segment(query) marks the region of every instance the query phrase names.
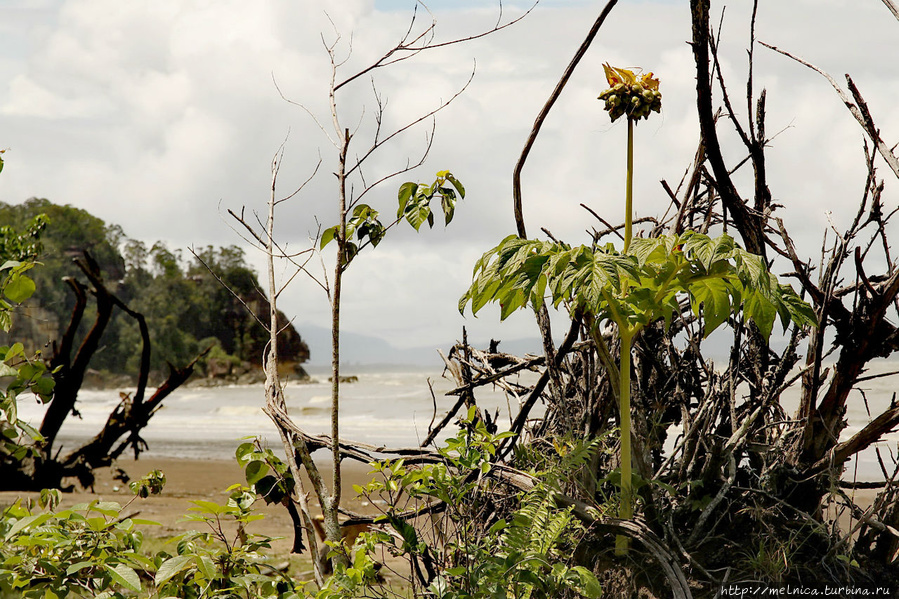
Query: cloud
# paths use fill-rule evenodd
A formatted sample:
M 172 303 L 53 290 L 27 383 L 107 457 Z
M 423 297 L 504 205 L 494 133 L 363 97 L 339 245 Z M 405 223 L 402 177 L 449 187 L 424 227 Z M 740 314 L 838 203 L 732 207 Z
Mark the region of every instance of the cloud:
M 271 157 L 287 139 L 278 190 L 285 195 L 304 181 L 321 157 L 319 176 L 279 214 L 278 237 L 299 249 L 318 225 L 335 222 L 334 150 L 328 137 L 302 108 L 282 100 L 273 79 L 286 97 L 307 107 L 334 138 L 327 93 L 330 64 L 324 46 L 342 35 L 335 51 L 343 77 L 369 65 L 400 39 L 408 26 L 407 4 L 379 0 L 244 3 L 162 0 L 150 4 L 96 0 L 64 0 L 5 8 L 0 31 L 14 46 L 0 65 L 0 128 L 7 166 L 0 181 L 0 200 L 15 203 L 35 195 L 85 208 L 142 240 L 164 239 L 173 247 L 240 242 L 221 213 L 226 208 L 262 210 L 271 186 Z M 463 321 L 484 331 L 497 323 L 495 316 L 461 320 L 454 304 L 468 283 L 474 258 L 512 231 L 511 172 L 537 113 L 595 17 L 597 6 L 582 2 L 545 2 L 520 24 L 488 38 L 427 53 L 374 74 L 374 84 L 386 103 L 382 137 L 450 98 L 467 80 L 476 59 L 477 73 L 467 92 L 437 118 L 437 132 L 426 167 L 393 179 L 365 198 L 387 218 L 394 214 L 396 187 L 404 180 L 432 181 L 435 170 L 451 169 L 469 191 L 450 229 L 417 234 L 399 228 L 379 249 L 361 257 L 349 275 L 344 313 L 347 330 L 376 331 L 402 346 L 422 345 L 422 337 L 455 338 Z M 532 235 L 541 227 L 578 244 L 598 223 L 579 206 L 584 202 L 612 223 L 622 220 L 624 126 L 610 123 L 596 97 L 604 86 L 601 62 L 646 67 L 662 78 L 663 113 L 637 127 L 637 210 L 660 215 L 668 205 L 661 178 L 676 188 L 698 144 L 688 6 L 684 3 L 646 1 L 617 6 L 544 126 L 523 173 L 525 214 Z M 850 218 L 864 181 L 860 130 L 823 79 L 784 57 L 757 46 L 755 86 L 768 88 L 768 133 L 781 132 L 770 147 L 769 183 L 805 255 L 814 256 L 830 210 L 837 222 Z M 899 136 L 899 76 L 897 27 L 883 6 L 837 1 L 762 4 L 756 36 L 800 54 L 836 75 L 852 72 L 890 144 Z M 722 37 L 722 62 L 739 118 L 744 119 L 748 6 L 727 8 Z M 354 153 L 366 152 L 375 126 L 371 77 L 365 76 L 340 91 L 340 125 L 354 132 Z M 497 14 L 495 3 L 436 3 L 438 41 L 492 26 Z M 416 160 L 425 147 L 430 124 L 398 136 L 370 159 L 364 173 L 369 182 Z M 326 322 L 328 309 L 316 287 L 295 283 L 281 305 L 299 321 Z M 512 322 L 507 337 L 535 334 L 526 314 Z M 735 136 L 725 136 L 725 153 L 734 165 L 745 153 Z M 520 14 L 525 5 L 505 3 L 506 15 Z

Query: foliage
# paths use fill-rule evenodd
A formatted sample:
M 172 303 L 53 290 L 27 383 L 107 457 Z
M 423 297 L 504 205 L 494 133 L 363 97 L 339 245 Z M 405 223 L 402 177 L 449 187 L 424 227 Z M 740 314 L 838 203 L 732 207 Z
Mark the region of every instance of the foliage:
M 43 439 L 40 433 L 26 422 L 17 418 L 17 404 L 19 397 L 29 392 L 40 402 L 47 403 L 51 399 L 55 383 L 41 359 L 30 359 L 25 355 L 23 346 L 19 342 L 11 347 L 0 346 L 0 380 L 5 386 L 5 390 L 0 390 L 0 462 L 18 463 L 29 455 L 36 455 L 35 443 Z
M 400 186 L 398 194 L 399 203 L 397 218 L 405 218 L 417 232 L 423 223 L 427 222 L 430 228 L 434 226 L 434 215 L 430 203 L 435 196 L 439 196 L 441 208 L 444 215 L 445 225 L 449 225 L 453 218 L 457 196 L 464 199 L 465 195 L 465 190 L 462 184 L 448 171 L 439 171 L 433 184 L 429 185 L 417 184 L 413 182 L 407 182 Z
M 258 440 L 252 443 L 248 442 L 243 443 L 237 448 L 236 453 L 238 464 L 244 468 L 247 483 L 253 486 L 253 491 L 268 504 L 279 504 L 292 496 L 295 484 L 288 467 L 271 449 L 263 448 Z
M 725 234 L 716 239 L 689 231 L 680 235 L 634 240 L 628 254 L 619 253 L 610 243 L 603 247 L 569 246 L 563 243 L 521 239 L 515 236 L 508 237 L 476 262 L 472 285 L 459 302 L 460 311 L 470 302 L 474 314 L 491 300 L 500 303 L 502 319 L 528 304 L 539 310 L 548 292 L 554 307 L 564 303 L 571 312 L 588 311 L 598 320 L 609 319 L 628 331 L 636 331 L 661 318 L 667 323 L 679 312 L 678 295 L 683 293 L 689 298 L 694 314 L 703 318 L 706 337 L 738 310 L 755 322 L 765 337 L 769 336 L 778 316 L 785 327 L 792 321 L 804 326 L 816 323 L 814 311 L 794 293 L 791 287 L 781 284 L 766 268 L 762 259 L 738 247 L 732 238 Z
M 130 485 L 135 497 L 124 506 L 114 502 L 94 501 L 59 510 L 60 491 L 42 491 L 36 505 L 21 500 L 4 510 L 0 523 L 0 590 L 24 597 L 101 597 L 109 599 L 135 596 L 193 598 L 238 597 L 276 599 L 289 599 L 303 596 L 302 585 L 269 565 L 260 550 L 270 548 L 271 538 L 247 533 L 246 526 L 264 516 L 251 512 L 257 497 L 250 489 L 237 485 L 231 487 L 228 502 L 222 505 L 209 501 L 195 501 L 186 520 L 204 523 L 210 532 L 190 531 L 171 540 L 175 547 L 174 554 L 161 551 L 151 558 L 140 551 L 145 537 L 139 527 L 158 523 L 129 517 L 123 514 L 135 499 L 161 493 L 165 482 L 165 476 L 157 470 Z M 225 532 L 229 524 L 236 529 L 232 538 Z
M 680 316 L 679 296 L 686 295 L 695 316 L 702 317 L 706 336 L 737 312 L 755 323 L 766 340 L 770 336 L 775 319 L 779 316 L 785 328 L 791 322 L 804 326 L 817 324 L 814 310 L 797 296 L 791 287 L 780 284 L 761 258 L 743 250 L 726 233 L 715 240 L 701 233 L 689 231 L 650 239 L 625 240 L 626 250 L 620 253 L 612 245 L 571 247 L 564 243 L 522 239 L 511 235 L 476 262 L 472 285 L 459 302 L 461 312 L 470 301 L 475 313 L 491 300 L 501 304 L 501 319 L 527 305 L 540 310 L 548 293 L 554 306 L 565 305 L 574 319 L 584 315 L 591 336 L 598 347 L 604 344 L 597 326 L 604 320 L 616 323 L 620 341 L 619 384 L 621 488 L 622 492 L 619 515 L 623 520 L 632 518 L 633 492 L 630 390 L 632 340 L 648 325 L 662 319 L 668 327 L 675 315 Z M 616 541 L 618 554 L 627 553 L 627 539 L 620 535 Z M 612 371 L 615 366 L 607 361 L 603 366 Z
M 475 421 L 475 410 L 472 406 L 457 435 L 438 450 L 443 460 L 414 469 L 402 460 L 375 462 L 373 471 L 381 476 L 356 491 L 368 497 L 377 495 L 385 499 L 388 507 L 377 520 L 390 526 L 396 534 L 374 533 L 375 539 L 387 545 L 391 553 L 440 568 L 428 585 L 429 594 L 446 599 L 482 597 L 556 597 L 572 592 L 581 596 L 598 597 L 601 591 L 595 576 L 585 567 L 571 564 L 573 549 L 584 532 L 583 527 L 573 519 L 570 510 L 557 508 L 554 501 L 560 473 L 579 467 L 592 450 L 574 451 L 555 468 L 540 473 L 539 483 L 508 506 L 496 505 L 500 483 L 490 477 L 499 442 L 513 433 L 490 433 L 482 420 Z M 400 515 L 401 504 L 412 499 L 418 505 L 443 505 L 446 510 L 443 543 L 428 541 L 409 519 Z M 488 522 L 484 518 L 485 512 L 494 514 Z
M 140 592 L 143 587 L 139 573 L 152 570 L 153 562 L 139 552 L 144 535 L 136 525 L 156 523 L 122 516 L 124 507 L 116 503 L 96 500 L 56 512 L 60 497 L 59 491 L 43 491 L 40 497 L 37 510 L 27 502 L 18 501 L 4 511 L 0 525 L 3 538 L 0 548 L 0 589 L 9 592 L 18 592 L 24 597 L 95 597 L 118 598 Z
M 440 207 L 444 217 L 445 225 L 449 225 L 453 218 L 457 199 L 466 197 L 464 186 L 447 170 L 437 172 L 435 181 L 430 185 L 408 182 L 401 185 L 398 192 L 398 202 L 397 221 L 385 227 L 379 219 L 379 212 L 366 204 L 360 203 L 355 205 L 351 216 L 346 223 L 346 240 L 344 244 L 344 265 L 348 264 L 365 245 L 377 246 L 385 236 L 388 229 L 404 218 L 417 232 L 426 221 L 431 228 L 436 220 L 430 204 L 435 197 L 440 197 Z M 340 226 L 336 225 L 322 231 L 319 248 L 324 248 L 340 235 Z M 358 243 L 350 241 L 355 236 Z
M 17 403 L 19 396 L 31 392 L 39 402 L 46 403 L 52 397 L 54 382 L 45 365 L 38 357 L 29 358 L 22 343 L 15 343 L 10 346 L 0 346 L 0 462 L 18 462 L 35 451 L 33 442 L 41 440 L 39 432 L 18 417 Z M 29 245 L 24 245 L 19 241 L 11 241 L 9 236 L 15 234 L 10 227 L 2 227 L 0 231 L 0 248 L 27 260 L 23 261 L 6 259 L 0 268 L 0 330 L 7 331 L 11 328 L 14 305 L 26 301 L 35 292 L 35 283 L 27 274 L 34 266 L 34 262 L 27 259 L 30 249 L 39 244 L 40 227 L 36 229 Z
M 27 262 L 36 260 L 43 250 L 43 245 L 39 239 L 49 223 L 49 218 L 44 214 L 38 214 L 25 224 L 24 232 L 18 233 L 12 226 L 6 225 L 0 226 L 0 263 L 10 260 Z
M 209 501 L 195 501 L 187 520 L 204 523 L 210 531 L 204 532 L 191 531 L 172 540 L 176 547 L 174 555 L 162 552 L 156 555 L 154 583 L 159 597 L 177 597 L 187 599 L 203 597 L 234 597 L 288 599 L 301 596 L 302 586 L 269 564 L 259 551 L 271 548 L 271 537 L 246 533 L 246 526 L 264 517 L 250 509 L 259 497 L 252 489 L 238 484 L 229 487 L 229 499 L 224 505 Z M 229 524 L 235 529 L 231 536 L 226 531 Z
M 41 264 L 32 271 L 38 290 L 28 304 L 49 311 L 59 324 L 59 337 L 73 310 L 74 300 L 63 281 L 65 277 L 81 275 L 71 265 L 71 258 L 87 250 L 97 262 L 111 288 L 122 301 L 145 316 L 153 343 L 151 362 L 153 371 L 164 372 L 167 363 L 184 364 L 208 347 L 213 337 L 226 355 L 235 357 L 238 362 L 258 363 L 268 335 L 246 310 L 245 303 L 258 313 L 266 311 L 267 301 L 260 291 L 256 275 L 246 262 L 243 250 L 235 246 L 199 248 L 192 260 L 186 260 L 179 250 L 170 250 L 164 243 L 158 242 L 149 247 L 141 241 L 127 238 L 119 226 L 111 225 L 81 209 L 57 205 L 42 199 L 32 199 L 15 206 L 0 203 L 0 222 L 9 223 L 0 228 L 0 260 L 34 261 L 39 253 Z M 131 318 L 116 312 L 106 330 L 103 349 L 92 360 L 92 369 L 136 375 L 139 365 L 141 346 L 138 326 Z M 290 325 L 282 335 L 281 346 L 287 359 L 302 362 L 308 357 L 308 348 Z M 30 339 L 27 329 L 13 331 L 13 338 L 29 348 L 42 346 L 47 339 Z M 86 333 L 93 307 L 89 309 L 79 334 Z M 236 299 L 222 283 L 242 298 Z

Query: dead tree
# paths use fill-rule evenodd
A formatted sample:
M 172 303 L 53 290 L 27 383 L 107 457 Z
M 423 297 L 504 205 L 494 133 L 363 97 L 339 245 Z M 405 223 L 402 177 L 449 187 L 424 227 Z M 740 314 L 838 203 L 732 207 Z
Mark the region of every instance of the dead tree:
M 272 338 L 265 355 L 266 385 L 266 412 L 272 419 L 279 432 L 296 486 L 291 501 L 299 505 L 302 516 L 294 518 L 295 534 L 299 535 L 302 524 L 314 556 L 318 555 L 312 521 L 299 474 L 301 467 L 307 471 L 324 518 L 323 525 L 328 541 L 340 548 L 342 537 L 338 515 L 341 510 L 342 486 L 340 463 L 344 455 L 340 437 L 340 312 L 343 290 L 343 275 L 359 251 L 367 246 L 376 246 L 386 231 L 403 220 L 401 216 L 388 225 L 366 221 L 365 227 L 376 224 L 379 232 L 364 239 L 362 225 L 356 229 L 356 241 L 349 224 L 356 214 L 355 210 L 370 207 L 361 203 L 364 197 L 383 184 L 422 165 L 429 153 L 436 125 L 435 115 L 451 104 L 468 86 L 470 79 L 450 98 L 408 120 L 392 131 L 381 131 L 387 104 L 375 84 L 374 76 L 379 69 L 414 58 L 422 53 L 476 39 L 507 28 L 525 17 L 531 10 L 516 18 L 505 20 L 500 6 L 500 17 L 492 27 L 465 37 L 442 41 L 436 40 L 436 20 L 430 14 L 430 21 L 422 23 L 418 11 L 427 9 L 423 3 L 419 3 L 400 41 L 367 66 L 341 80 L 341 68 L 347 60 L 337 55 L 343 48 L 341 35 L 335 31 L 332 41 L 324 43 L 331 65 L 331 77 L 326 89 L 329 98 L 330 126 L 326 126 L 302 104 L 283 98 L 308 112 L 334 148 L 335 200 L 338 222 L 326 231 L 337 247 L 333 270 L 314 275 L 307 267 L 320 246 L 322 231 L 316 232 L 310 249 L 294 253 L 287 252 L 273 236 L 276 207 L 299 193 L 303 186 L 283 198 L 276 195 L 277 176 L 283 154 L 283 146 L 272 162 L 272 187 L 265 218 L 254 223 L 240 214 L 231 212 L 248 236 L 246 240 L 262 252 L 269 267 L 269 293 L 273 315 L 279 293 L 300 273 L 305 273 L 325 292 L 331 309 L 332 352 L 331 371 L 331 431 L 325 442 L 308 443 L 309 438 L 288 415 L 278 374 L 277 323 L 273 319 L 268 325 Z M 400 136 L 430 121 L 431 128 L 421 155 L 387 172 L 374 175 L 365 172 L 372 158 Z M 341 107 L 343 91 L 362 77 L 370 77 L 374 95 L 374 135 L 369 139 L 360 139 L 343 122 L 359 122 L 365 114 L 345 118 Z M 328 482 L 312 460 L 311 452 L 326 447 L 330 450 L 334 468 Z M 287 261 L 295 270 L 285 284 L 275 280 L 275 260 Z M 335 564 L 347 562 L 346 552 L 336 551 L 332 559 Z M 316 580 L 323 582 L 324 563 L 315 562 Z M 302 540 L 296 539 L 294 548 L 303 547 Z
M 143 316 L 132 310 L 107 288 L 97 264 L 86 251 L 83 257 L 73 261 L 87 279 L 88 285 L 73 277 L 67 278 L 66 282 L 76 299 L 70 321 L 61 339 L 54 343 L 52 356 L 47 360 L 55 381 L 54 391 L 39 429 L 42 439 L 35 444 L 36 454 L 17 464 L 4 464 L 4 488 L 8 490 L 36 490 L 62 487 L 64 479 L 75 477 L 84 488 L 93 486 L 95 469 L 109 466 L 130 446 L 136 458 L 148 446 L 140 435 L 164 399 L 188 379 L 199 356 L 183 368 L 171 366 L 169 376 L 150 397 L 146 398 L 150 364 L 151 346 L 148 329 Z M 92 357 L 97 350 L 115 309 L 120 309 L 138 322 L 142 341 L 141 361 L 136 390 L 133 395 L 122 393 L 121 401 L 109 416 L 103 428 L 95 437 L 80 447 L 62 456 L 56 447 L 57 435 L 68 417 L 78 416 L 77 399 Z M 96 299 L 96 317 L 75 350 L 79 328 L 82 324 L 88 301 L 88 292 Z

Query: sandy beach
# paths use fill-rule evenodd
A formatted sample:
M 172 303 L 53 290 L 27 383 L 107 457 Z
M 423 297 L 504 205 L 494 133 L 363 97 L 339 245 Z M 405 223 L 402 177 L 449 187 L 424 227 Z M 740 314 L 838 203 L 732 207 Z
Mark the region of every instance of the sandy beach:
M 125 470 L 132 479 L 138 479 L 155 469 L 163 471 L 166 477 L 166 484 L 162 494 L 144 499 L 136 499 L 123 511 L 126 515 L 159 522 L 161 526 L 149 526 L 144 530 L 147 537 L 169 538 L 190 530 L 202 530 L 203 522 L 183 521 L 184 516 L 193 506 L 192 501 L 201 500 L 225 503 L 229 494 L 224 490 L 233 484 L 246 482 L 242 471 L 235 460 L 213 460 L 158 458 L 142 458 L 137 461 L 130 459 L 118 460 L 117 467 Z M 265 514 L 265 519 L 252 523 L 247 532 L 285 538 L 273 543 L 273 552 L 286 558 L 292 544 L 292 525 L 285 509 L 279 505 L 267 506 L 261 499 L 253 507 L 260 513 Z M 125 506 L 133 497 L 128 485 L 112 478 L 112 469 L 98 470 L 98 477 L 93 491 L 76 488 L 75 492 L 63 494 L 62 507 L 95 500 L 118 502 Z M 363 499 L 358 498 L 352 488 L 352 484 L 364 484 L 371 479 L 368 465 L 345 461 L 343 469 L 344 507 L 359 513 L 373 514 L 378 512 Z M 35 497 L 37 493 L 0 492 L 0 505 L 9 505 L 18 498 Z M 318 513 L 318 504 L 311 499 L 310 507 Z M 329 468 L 325 479 L 330 480 Z

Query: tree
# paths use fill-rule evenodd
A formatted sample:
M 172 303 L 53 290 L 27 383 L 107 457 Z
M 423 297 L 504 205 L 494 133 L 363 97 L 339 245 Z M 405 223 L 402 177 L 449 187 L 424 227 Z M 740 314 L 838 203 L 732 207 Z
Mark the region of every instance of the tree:
M 442 42 L 435 42 L 436 20 L 420 25 L 417 5 L 409 27 L 399 43 L 367 66 L 345 78 L 340 78 L 344 60 L 337 55 L 345 42 L 338 32 L 324 45 L 331 62 L 331 78 L 328 87 L 331 127 L 326 127 L 301 104 L 328 137 L 336 155 L 334 166 L 336 178 L 335 198 L 337 223 L 318 234 L 311 247 L 301 252 L 287 252 L 274 237 L 275 208 L 302 191 L 303 186 L 285 197 L 278 197 L 276 190 L 277 176 L 282 163 L 283 145 L 272 162 L 272 192 L 265 217 L 256 228 L 243 214 L 231 213 L 250 236 L 246 239 L 266 255 L 269 273 L 268 288 L 272 315 L 267 326 L 272 337 L 266 352 L 266 411 L 278 428 L 288 459 L 290 475 L 295 482 L 293 500 L 301 506 L 302 518 L 311 550 L 316 553 L 316 543 L 299 473 L 301 465 L 307 472 L 323 513 L 327 541 L 337 550 L 332 552 L 334 566 L 345 566 L 347 562 L 346 548 L 342 548 L 339 515 L 342 492 L 340 464 L 343 454 L 339 431 L 340 377 L 340 314 L 344 273 L 362 249 L 378 245 L 388 230 L 405 219 L 418 231 L 423 223 L 435 224 L 430 201 L 438 199 L 447 225 L 452 218 L 455 200 L 464 195 L 464 188 L 449 171 L 439 171 L 433 184 L 404 183 L 398 192 L 399 208 L 395 221 L 385 225 L 380 221 L 380 212 L 361 200 L 371 191 L 389 181 L 422 165 L 430 148 L 430 136 L 420 157 L 391 172 L 365 177 L 362 167 L 397 137 L 430 120 L 464 91 L 468 82 L 451 98 L 389 132 L 382 132 L 386 104 L 375 85 L 374 136 L 361 142 L 343 122 L 358 121 L 360 117 L 346 118 L 343 113 L 341 96 L 364 76 L 373 77 L 378 70 L 415 57 L 423 52 L 456 44 L 496 32 L 513 24 L 525 16 L 503 22 L 502 15 L 493 27 L 469 37 Z M 280 326 L 275 314 L 277 297 L 296 275 L 288 276 L 287 283 L 279 284 L 275 278 L 275 258 L 287 261 L 300 273 L 305 273 L 325 292 L 331 307 L 332 348 L 331 435 L 314 439 L 292 422 L 287 412 L 278 372 L 278 344 L 275 336 Z M 333 242 L 336 250 L 332 274 L 315 275 L 307 268 L 315 252 Z M 329 447 L 334 465 L 329 488 L 311 457 L 311 452 L 322 447 Z M 316 562 L 316 577 L 321 584 L 324 564 Z M 296 535 L 301 529 L 300 516 L 294 516 Z M 319 171 L 316 165 L 310 179 Z

